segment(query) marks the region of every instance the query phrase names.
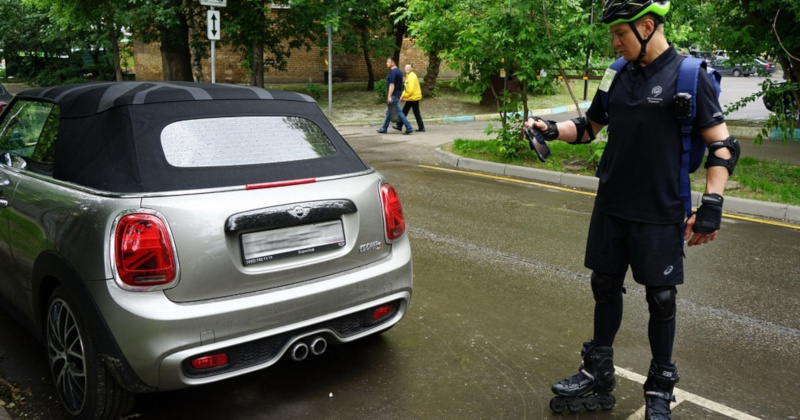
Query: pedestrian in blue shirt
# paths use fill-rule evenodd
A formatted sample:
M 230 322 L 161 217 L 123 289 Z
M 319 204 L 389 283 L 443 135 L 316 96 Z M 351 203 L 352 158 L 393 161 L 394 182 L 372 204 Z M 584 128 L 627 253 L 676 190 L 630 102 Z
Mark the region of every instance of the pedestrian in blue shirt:
M 393 57 L 388 57 L 386 64 L 390 71 L 386 79 L 388 95 L 387 96 L 387 108 L 384 123 L 377 133 L 385 134 L 390 123 L 390 106 L 396 110 L 401 122 L 406 129 L 403 134 L 411 134 L 414 130 L 403 113 L 399 104 L 401 95 L 403 91 L 403 73 L 398 67 Z

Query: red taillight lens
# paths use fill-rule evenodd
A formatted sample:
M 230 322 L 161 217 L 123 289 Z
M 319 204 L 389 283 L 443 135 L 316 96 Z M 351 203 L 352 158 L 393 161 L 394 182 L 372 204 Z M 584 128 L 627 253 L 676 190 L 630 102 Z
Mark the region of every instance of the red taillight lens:
M 382 319 L 391 314 L 394 310 L 394 303 L 388 304 L 377 308 L 373 310 L 372 317 L 372 322 L 376 322 Z
M 192 368 L 200 370 L 214 368 L 226 365 L 229 359 L 227 354 L 223 353 L 218 353 L 220 354 L 216 354 L 198 357 L 191 360 L 190 364 Z
M 383 207 L 386 230 L 386 235 L 388 240 L 393 240 L 402 236 L 405 232 L 405 220 L 401 203 L 395 189 L 390 184 L 383 184 L 380 189 Z
M 116 264 L 119 277 L 124 284 L 131 286 L 141 286 L 150 287 L 165 284 L 174 280 L 176 275 L 176 265 L 168 232 L 164 223 L 160 218 L 152 214 L 134 213 L 122 217 L 116 228 Z

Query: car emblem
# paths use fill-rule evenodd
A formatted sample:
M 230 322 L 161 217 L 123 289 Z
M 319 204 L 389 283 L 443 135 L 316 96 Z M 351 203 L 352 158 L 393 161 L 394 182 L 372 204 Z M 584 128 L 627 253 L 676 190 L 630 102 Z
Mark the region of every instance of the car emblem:
M 297 219 L 302 219 L 306 217 L 310 213 L 311 209 L 311 208 L 298 206 L 288 211 L 289 214 Z

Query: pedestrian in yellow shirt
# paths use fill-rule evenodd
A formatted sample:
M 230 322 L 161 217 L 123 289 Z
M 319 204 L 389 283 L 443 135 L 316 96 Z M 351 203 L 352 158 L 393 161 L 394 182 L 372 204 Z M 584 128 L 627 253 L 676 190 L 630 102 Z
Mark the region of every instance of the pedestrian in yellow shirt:
M 422 95 L 418 78 L 413 69 L 413 64 L 405 64 L 405 71 L 406 74 L 404 90 L 399 101 L 405 101 L 403 109 L 403 114 L 408 115 L 409 109 L 413 109 L 414 114 L 418 127 L 417 132 L 425 132 L 424 124 L 419 109 L 419 103 L 422 98 Z M 403 128 L 394 127 L 399 130 Z

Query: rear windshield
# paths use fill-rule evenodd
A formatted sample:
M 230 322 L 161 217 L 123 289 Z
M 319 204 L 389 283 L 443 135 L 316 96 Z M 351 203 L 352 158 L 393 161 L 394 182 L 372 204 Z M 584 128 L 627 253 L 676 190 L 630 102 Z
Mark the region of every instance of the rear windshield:
M 321 158 L 335 154 L 336 149 L 318 125 L 305 118 L 281 116 L 249 116 L 206 119 L 184 120 L 171 123 L 164 128 L 161 134 L 161 144 L 167 161 L 171 166 L 186 168 L 221 167 L 277 163 Z

